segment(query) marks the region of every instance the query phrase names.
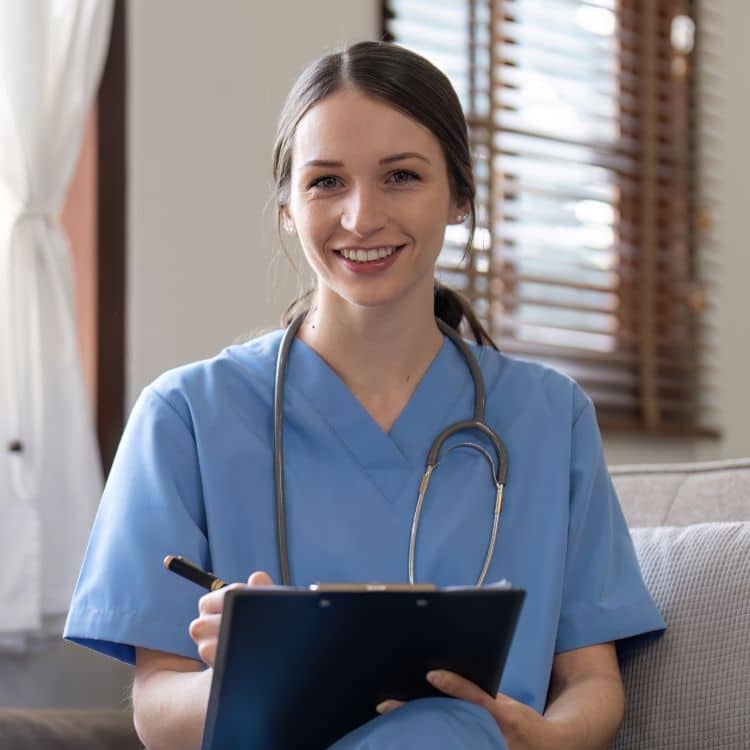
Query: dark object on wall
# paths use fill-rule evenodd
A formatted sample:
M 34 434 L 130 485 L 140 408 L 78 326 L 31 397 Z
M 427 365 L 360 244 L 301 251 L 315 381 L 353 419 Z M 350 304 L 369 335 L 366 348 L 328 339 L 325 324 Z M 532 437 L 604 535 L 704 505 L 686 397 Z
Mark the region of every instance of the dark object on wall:
M 96 424 L 103 469 L 106 475 L 111 465 L 124 423 L 125 397 L 125 289 L 127 229 L 126 224 L 126 3 L 122 0 L 115 1 L 110 44 L 97 102 L 98 157 L 97 246 L 98 255 L 96 289 L 97 340 L 96 345 Z

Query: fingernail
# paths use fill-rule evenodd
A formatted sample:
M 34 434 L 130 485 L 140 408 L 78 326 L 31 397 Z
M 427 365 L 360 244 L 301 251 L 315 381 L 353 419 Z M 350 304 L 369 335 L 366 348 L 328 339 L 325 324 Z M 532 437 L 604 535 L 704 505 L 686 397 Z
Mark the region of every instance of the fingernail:
M 427 673 L 426 677 L 427 681 L 434 685 L 441 684 L 444 680 L 444 672 L 440 670 L 432 670 Z
M 385 711 L 394 703 L 390 700 L 385 700 L 378 704 L 376 708 L 377 713 L 381 714 Z

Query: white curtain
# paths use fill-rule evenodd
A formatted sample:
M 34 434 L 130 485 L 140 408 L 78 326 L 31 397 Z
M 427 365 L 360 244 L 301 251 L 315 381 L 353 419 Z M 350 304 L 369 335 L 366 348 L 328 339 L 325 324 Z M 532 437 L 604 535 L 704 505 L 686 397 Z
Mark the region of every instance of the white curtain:
M 102 479 L 92 417 L 79 358 L 75 321 L 71 254 L 58 217 L 77 162 L 85 121 L 94 101 L 108 45 L 113 6 L 111 0 L 0 0 L 0 647 L 25 649 L 46 637 L 60 634 L 101 490 Z

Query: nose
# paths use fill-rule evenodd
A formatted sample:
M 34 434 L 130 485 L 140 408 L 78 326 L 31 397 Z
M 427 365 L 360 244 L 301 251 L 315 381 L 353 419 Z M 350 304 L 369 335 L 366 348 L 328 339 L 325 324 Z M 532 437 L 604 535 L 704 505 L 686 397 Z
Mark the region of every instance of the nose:
M 356 185 L 350 192 L 344 205 L 341 220 L 342 228 L 360 237 L 367 237 L 382 229 L 387 220 L 383 196 L 378 188 L 362 185 Z

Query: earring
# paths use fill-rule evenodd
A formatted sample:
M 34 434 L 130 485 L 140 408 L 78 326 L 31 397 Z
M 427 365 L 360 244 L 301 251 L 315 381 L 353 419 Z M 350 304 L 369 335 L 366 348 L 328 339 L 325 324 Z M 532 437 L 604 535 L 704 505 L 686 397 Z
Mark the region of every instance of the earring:
M 457 216 L 457 220 L 459 223 L 463 223 L 468 217 L 468 213 L 464 212 Z
M 293 223 L 289 217 L 283 217 L 282 224 L 283 228 L 288 234 L 293 235 L 296 233 L 295 227 Z

